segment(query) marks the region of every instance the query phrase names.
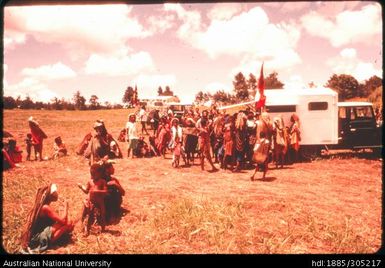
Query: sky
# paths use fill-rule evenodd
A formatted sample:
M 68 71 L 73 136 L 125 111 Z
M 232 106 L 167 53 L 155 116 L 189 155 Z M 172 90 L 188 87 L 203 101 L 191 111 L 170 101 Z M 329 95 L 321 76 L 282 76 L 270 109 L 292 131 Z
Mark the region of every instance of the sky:
M 100 102 L 121 103 L 125 89 L 130 86 L 138 88 L 139 98 L 156 96 L 158 87 L 166 88 L 167 84 L 182 101 L 192 101 L 198 91 L 214 93 L 218 90 L 232 91 L 234 76 L 241 71 L 247 78 L 251 72 L 258 78 L 262 62 L 264 62 L 264 76 L 275 71 L 288 90 L 305 87 L 311 82 L 323 87 L 333 74 L 351 74 L 361 83 L 375 74 L 382 78 L 382 9 L 378 3 L 365 1 L 305 2 L 205 3 L 191 4 L 173 3 L 145 5 L 128 5 L 124 4 L 94 5 L 8 6 L 4 8 L 4 33 L 3 96 L 22 97 L 29 96 L 35 101 L 48 102 L 56 97 L 71 100 L 75 92 L 79 91 L 88 100 L 92 94 L 98 96 Z

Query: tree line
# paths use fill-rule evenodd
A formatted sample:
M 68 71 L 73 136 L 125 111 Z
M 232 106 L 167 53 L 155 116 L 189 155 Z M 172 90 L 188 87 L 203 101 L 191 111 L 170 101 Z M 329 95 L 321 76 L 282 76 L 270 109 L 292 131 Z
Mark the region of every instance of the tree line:
M 356 78 L 350 75 L 344 74 L 339 75 L 333 74 L 324 86 L 332 89 L 338 92 L 339 101 L 343 101 L 355 98 L 367 98 L 372 101 L 377 98 L 379 94 L 377 89 L 382 86 L 382 79 L 377 76 L 373 76 L 362 83 L 359 83 Z M 254 98 L 257 87 L 258 80 L 254 74 L 250 73 L 248 78 L 245 77 L 241 71 L 235 75 L 233 82 L 233 88 L 232 92 L 226 92 L 222 89 L 219 89 L 214 93 L 199 91 L 194 98 L 197 103 L 204 103 L 211 100 L 217 103 L 226 104 L 233 104 L 242 101 L 247 101 Z M 283 89 L 284 85 L 278 78 L 278 73 L 274 71 L 264 78 L 265 88 L 268 89 Z M 315 86 L 313 82 L 309 82 L 309 90 Z
M 69 101 L 64 99 L 65 98 L 60 99 L 56 97 L 49 102 L 33 101 L 31 97 L 27 95 L 23 100 L 20 95 L 16 98 L 9 96 L 3 96 L 3 109 L 13 109 L 17 108 L 24 109 L 35 109 L 58 110 L 87 110 L 110 109 L 120 109 L 124 107 L 120 104 L 112 104 L 107 101 L 103 103 L 101 103 L 96 95 L 91 95 L 89 100 L 89 104 L 86 104 L 86 98 L 80 94 L 80 90 L 74 93 L 72 100 Z
M 108 101 L 101 103 L 96 95 L 92 94 L 86 105 L 86 98 L 81 95 L 80 91 L 76 91 L 73 96 L 72 100 L 60 99 L 56 97 L 47 103 L 39 101 L 34 101 L 27 95 L 23 100 L 19 95 L 16 99 L 10 96 L 3 96 L 3 109 L 12 109 L 16 108 L 25 109 L 69 110 L 87 110 L 110 109 L 120 109 L 124 106 L 120 104 L 111 104 Z M 365 98 L 374 103 L 382 100 L 382 79 L 377 76 L 373 76 L 360 84 L 353 76 L 345 74 L 337 75 L 333 74 L 324 86 L 330 88 L 338 92 L 339 101 L 349 100 L 355 98 Z M 229 93 L 223 89 L 219 89 L 213 94 L 207 92 L 199 91 L 194 98 L 197 103 L 203 103 L 211 100 L 217 103 L 227 104 L 231 104 L 252 99 L 257 89 L 258 80 L 254 74 L 250 73 L 247 79 L 241 71 L 234 77 L 233 84 L 233 91 Z M 284 85 L 278 78 L 278 73 L 274 71 L 264 78 L 265 89 L 283 89 Z M 138 101 L 138 92 L 137 87 L 128 86 L 125 91 L 122 99 L 123 103 L 127 103 L 134 106 Z M 157 90 L 158 96 L 174 96 L 174 92 L 167 85 L 163 91 L 160 85 Z M 310 90 L 315 84 L 311 82 L 309 85 Z

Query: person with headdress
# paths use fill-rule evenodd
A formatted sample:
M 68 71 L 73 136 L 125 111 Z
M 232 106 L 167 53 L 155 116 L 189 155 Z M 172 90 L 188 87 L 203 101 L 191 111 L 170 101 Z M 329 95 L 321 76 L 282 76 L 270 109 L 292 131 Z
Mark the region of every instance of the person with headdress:
M 217 113 L 213 121 L 213 128 L 212 132 L 213 142 L 212 147 L 214 155 L 214 163 L 222 163 L 223 159 L 223 134 L 224 122 L 224 118 L 221 114 Z
M 29 125 L 32 137 L 32 140 L 34 145 L 35 153 L 37 153 L 40 161 L 44 160 L 43 159 L 42 153 L 43 147 L 43 140 L 47 138 L 47 136 L 44 132 L 40 127 L 38 122 L 31 116 L 28 120 Z M 36 157 L 35 160 L 37 160 Z
M 165 155 L 167 147 L 168 144 L 171 139 L 171 133 L 169 121 L 168 122 L 167 116 L 162 116 L 160 126 L 158 127 L 157 136 L 157 148 L 160 154 L 164 157 L 165 157 Z
M 183 143 L 183 147 L 185 151 L 186 157 L 186 165 L 188 166 L 190 165 L 190 161 L 194 162 L 194 156 L 198 142 L 198 132 L 195 126 L 197 124 L 196 123 L 192 117 L 187 117 L 185 121 L 185 124 L 183 130 L 183 139 L 182 137 Z
M 211 149 L 210 144 L 210 136 L 208 124 L 208 120 L 207 119 L 202 117 L 199 126 L 197 128 L 199 132 L 198 139 L 199 146 L 201 159 L 201 170 L 204 170 L 204 162 L 205 158 L 207 159 L 212 168 L 212 171 L 216 171 L 217 169 L 214 165 L 211 158 L 210 149 Z
M 249 111 L 247 117 L 246 126 L 247 132 L 246 151 L 246 159 L 248 163 L 248 164 L 251 168 L 252 164 L 253 148 L 254 148 L 256 141 L 256 129 L 257 125 L 255 120 L 255 116 L 253 112 Z
M 300 145 L 301 138 L 300 125 L 300 121 L 298 115 L 294 113 L 290 118 L 291 125 L 289 130 L 290 136 L 290 146 L 294 152 L 294 158 L 296 162 L 298 161 L 298 157 Z
M 23 250 L 31 249 L 35 252 L 40 252 L 46 250 L 64 236 L 69 234 L 73 231 L 75 222 L 68 220 L 68 202 L 65 203 L 64 214 L 61 218 L 49 204 L 58 200 L 57 184 L 48 184 L 50 185 L 39 188 L 36 195 L 34 205 L 28 216 L 24 231 L 21 238 L 21 245 Z
M 223 130 L 224 150 L 223 163 L 221 163 L 222 168 L 226 170 L 227 169 L 227 165 L 230 164 L 231 168 L 232 171 L 233 167 L 233 158 L 235 146 L 234 145 L 234 139 L 235 141 L 234 132 L 234 117 L 226 114 L 225 119 L 225 124 Z
M 184 159 L 184 157 L 182 145 L 183 143 L 183 130 L 181 126 L 179 124 L 179 119 L 175 117 L 171 121 L 171 140 L 169 146 L 170 148 L 173 152 L 173 156 L 172 163 L 173 167 L 178 167 L 179 165 L 179 160 L 181 155 Z
M 235 125 L 235 150 L 236 162 L 237 160 L 235 171 L 240 171 L 244 162 L 246 143 L 247 136 L 246 121 L 246 117 L 244 113 L 240 111 L 237 115 Z

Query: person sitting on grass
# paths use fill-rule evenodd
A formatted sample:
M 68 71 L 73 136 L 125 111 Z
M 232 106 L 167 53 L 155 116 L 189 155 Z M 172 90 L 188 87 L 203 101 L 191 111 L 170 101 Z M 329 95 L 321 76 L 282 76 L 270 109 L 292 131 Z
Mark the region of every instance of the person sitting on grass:
M 88 236 L 90 232 L 91 226 L 93 224 L 94 208 L 99 209 L 100 213 L 99 223 L 101 227 L 101 231 L 104 232 L 105 230 L 106 215 L 105 208 L 105 197 L 107 193 L 107 186 L 106 181 L 103 177 L 104 174 L 102 165 L 99 163 L 95 163 L 91 165 L 90 170 L 91 179 L 87 182 L 86 187 L 79 183 L 78 182 L 78 186 L 84 193 L 88 194 L 88 198 L 85 200 L 81 219 L 82 223 L 88 215 L 88 220 L 86 224 L 86 236 Z
M 9 156 L 13 162 L 14 163 L 18 163 L 22 162 L 22 151 L 17 144 L 15 139 L 9 139 L 8 141 L 7 152 Z
M 113 223 L 117 222 L 121 216 L 121 207 L 123 199 L 122 197 L 125 195 L 125 191 L 117 178 L 113 177 L 115 170 L 113 165 L 113 161 L 106 159 L 103 164 L 104 178 L 106 179 L 107 185 L 107 190 L 108 192 L 105 198 L 106 216 L 106 222 Z
M 60 157 L 62 157 L 67 155 L 67 149 L 60 136 L 59 136 L 55 138 L 54 143 L 54 153 L 52 157 L 52 159 L 56 159 Z
M 66 235 L 70 235 L 74 228 L 75 222 L 68 220 L 68 202 L 65 203 L 64 215 L 60 217 L 49 204 L 58 200 L 57 184 L 50 184 L 50 185 L 39 188 L 37 192 L 34 205 L 28 216 L 24 231 L 21 238 L 22 244 L 22 251 L 27 250 L 34 253 L 43 251 L 47 249 L 52 245 L 58 242 L 63 237 Z

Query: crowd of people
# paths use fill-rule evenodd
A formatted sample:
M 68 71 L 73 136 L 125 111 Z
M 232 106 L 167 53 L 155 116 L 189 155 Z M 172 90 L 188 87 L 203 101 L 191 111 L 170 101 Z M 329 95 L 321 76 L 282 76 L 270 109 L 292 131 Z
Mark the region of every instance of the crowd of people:
M 270 162 L 275 161 L 277 167 L 288 161 L 287 152 L 291 152 L 291 160 L 298 160 L 298 152 L 301 138 L 299 117 L 294 113 L 291 117 L 291 126 L 285 126 L 282 116 L 276 117 L 272 120 L 267 112 L 252 111 L 248 108 L 230 115 L 223 110 L 219 111 L 215 106 L 210 109 L 201 111 L 197 108 L 188 110 L 180 117 L 175 117 L 171 110 L 161 114 L 158 110 L 148 111 L 142 106 L 137 113 L 129 113 L 128 120 L 117 141 L 127 142 L 127 158 L 154 157 L 166 157 L 167 152 L 172 154 L 171 166 L 178 168 L 182 159 L 186 168 L 194 164 L 197 157 L 201 170 L 205 170 L 206 162 L 211 168 L 212 173 L 220 169 L 238 172 L 244 169 L 255 169 L 251 181 L 259 170 L 263 174 L 261 178 L 265 178 Z M 113 176 L 114 172 L 113 159 L 124 157 L 118 143 L 107 130 L 103 120 L 97 119 L 93 126 L 94 131 L 86 134 L 75 153 L 89 158 L 90 178 L 86 184 L 78 183 L 78 187 L 86 194 L 83 209 L 78 219 L 69 220 L 66 212 L 60 217 L 49 205 L 58 199 L 57 184 L 52 184 L 38 189 L 33 208 L 30 213 L 22 237 L 23 248 L 32 248 L 38 251 L 44 250 L 63 236 L 71 233 L 78 220 L 82 222 L 85 236 L 89 235 L 92 225 L 96 221 L 100 225 L 101 231 L 105 231 L 106 225 L 118 222 L 122 214 L 122 203 L 125 192 L 118 179 Z M 31 161 L 31 155 L 35 155 L 35 160 L 43 160 L 43 141 L 48 138 L 35 119 L 31 117 L 28 121 L 30 130 L 25 140 L 27 151 L 26 159 Z M 3 151 L 3 157 L 11 166 L 22 161 L 22 151 L 16 144 L 16 140 L 10 139 Z M 54 159 L 67 155 L 67 148 L 59 135 L 54 140 L 54 152 L 50 159 Z M 150 121 L 152 132 L 147 128 Z M 65 212 L 69 208 L 66 203 Z
M 171 110 L 161 115 L 158 110 L 147 112 L 143 105 L 138 113 L 139 118 L 133 113 L 129 114 L 129 119 L 125 127 L 126 139 L 128 146 L 127 156 L 135 157 L 152 156 L 165 156 L 167 151 L 173 153 L 172 166 L 179 167 L 179 158 L 183 159 L 187 167 L 193 164 L 196 157 L 200 159 L 201 170 L 205 170 L 205 162 L 209 162 L 212 172 L 219 169 L 214 165 L 219 163 L 219 168 L 236 172 L 254 167 L 257 162 L 254 158 L 259 147 L 263 152 L 261 144 L 266 140 L 269 145 L 265 153 L 269 162 L 273 161 L 282 166 L 286 162 L 298 161 L 298 155 L 301 137 L 300 132 L 300 119 L 295 113 L 290 118 L 291 126 L 285 126 L 281 116 L 271 119 L 267 112 L 254 112 L 249 108 L 235 113 L 231 115 L 218 109 L 214 106 L 210 109 L 201 112 L 197 109 L 186 110 L 183 116 L 176 118 Z M 143 154 L 141 150 L 137 150 L 141 143 L 147 144 L 144 137 L 148 137 L 150 154 Z M 154 134 L 149 134 L 146 124 L 148 115 L 151 115 L 151 126 Z M 140 130 L 136 121 L 141 123 Z

